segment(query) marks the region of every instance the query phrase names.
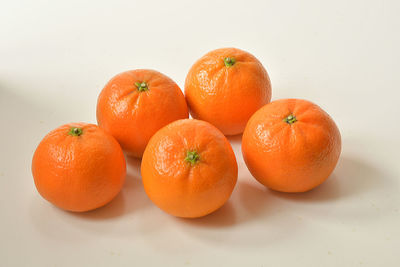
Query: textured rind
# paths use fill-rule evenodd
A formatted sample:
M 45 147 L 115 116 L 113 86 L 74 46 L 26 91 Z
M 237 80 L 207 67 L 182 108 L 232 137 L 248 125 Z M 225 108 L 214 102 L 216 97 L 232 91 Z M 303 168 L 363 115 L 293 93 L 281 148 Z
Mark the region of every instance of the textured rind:
M 197 61 L 191 68 L 186 78 L 185 85 L 185 94 L 190 110 L 191 115 L 195 118 L 207 121 L 214 125 L 226 135 L 233 135 L 242 133 L 248 120 L 254 112 L 270 101 L 271 97 L 271 83 L 267 72 L 260 62 L 252 55 L 247 52 L 234 48 L 223 48 L 209 52 Z M 224 58 L 233 57 L 236 61 L 234 65 L 230 67 L 224 66 Z
M 189 118 L 188 108 L 183 93 L 175 82 L 168 77 L 161 73 L 153 70 L 143 70 L 139 69 L 121 73 L 112 78 L 103 89 L 99 96 L 97 106 L 97 120 L 99 125 L 107 132 L 115 137 L 122 147 L 127 153 L 136 157 L 141 157 L 148 142 L 153 134 L 158 130 L 169 123 L 179 119 Z M 148 86 L 148 91 L 139 92 L 135 84 L 138 82 L 146 82 Z
M 199 217 L 209 214 L 222 206 L 229 198 L 236 184 L 238 171 L 236 159 L 229 142 L 219 130 L 207 122 L 187 119 L 174 122 L 161 129 L 151 139 L 144 153 L 141 168 L 143 182 L 146 193 L 157 206 L 169 214 L 180 217 Z M 199 160 L 194 166 L 185 160 L 186 152 L 194 150 L 201 156 Z
M 95 125 L 83 123 L 70 123 L 62 126 L 50 132 L 39 144 L 34 154 L 32 162 L 32 172 L 35 184 L 38 191 L 46 200 L 59 207 L 66 210 L 82 212 L 98 208 L 106 204 L 114 198 L 120 191 L 124 183 L 126 172 L 126 167 L 123 153 L 117 141 L 111 136 Z M 81 136 L 74 136 L 67 134 L 72 127 L 80 127 L 84 130 Z
M 335 123 L 328 114 L 318 106 L 306 100 L 292 99 L 285 99 L 274 101 L 260 109 L 252 116 L 247 125 L 242 138 L 242 151 L 245 162 L 251 173 L 259 182 L 272 189 L 285 192 L 302 192 L 310 190 L 325 181 L 335 168 L 341 151 L 341 140 L 340 133 Z M 283 121 L 290 114 L 295 116 L 297 121 L 291 125 Z

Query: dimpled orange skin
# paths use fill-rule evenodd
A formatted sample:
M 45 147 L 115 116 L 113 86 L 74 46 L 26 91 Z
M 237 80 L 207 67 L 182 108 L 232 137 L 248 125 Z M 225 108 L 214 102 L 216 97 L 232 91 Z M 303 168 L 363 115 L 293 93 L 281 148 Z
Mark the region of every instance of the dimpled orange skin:
M 274 190 L 284 192 L 304 192 L 312 189 L 324 182 L 330 175 L 336 166 L 341 150 L 341 138 L 340 133 L 335 123 L 328 114 L 318 106 L 306 100 L 294 99 L 284 99 L 271 102 L 263 107 L 252 116 L 247 125 L 242 137 L 242 151 L 245 162 L 253 176 L 262 184 Z M 291 124 L 284 121 L 289 115 L 293 115 L 297 120 Z
M 220 208 L 229 198 L 235 186 L 237 180 L 238 170 L 236 159 L 230 144 L 224 135 L 217 128 L 206 122 L 197 120 L 187 119 L 174 122 L 161 129 L 151 139 L 142 158 L 141 170 L 142 178 L 145 190 L 150 199 L 160 208 L 169 214 L 180 217 L 192 218 L 204 216 Z M 186 160 L 188 151 L 196 151 L 199 156 L 198 161 L 193 164 Z
M 190 112 L 193 118 L 204 120 L 211 123 L 219 129 L 226 135 L 235 135 L 243 132 L 249 118 L 261 107 L 270 102 L 271 96 L 271 86 L 269 77 L 266 70 L 258 60 L 252 55 L 244 51 L 234 48 L 221 48 L 208 53 L 198 60 L 191 68 L 186 78 L 185 87 L 185 95 L 189 106 Z M 229 67 L 225 65 L 224 59 L 229 57 L 234 59 L 235 63 Z
M 169 123 L 179 119 L 188 118 L 188 108 L 183 93 L 175 82 L 163 74 L 153 70 L 140 70 L 127 71 L 117 75 L 110 80 L 99 95 L 97 107 L 97 120 L 100 127 L 115 137 L 125 151 L 129 154 L 136 157 L 141 157 L 148 142 L 153 134 L 158 130 Z M 145 91 L 139 91 L 135 83 L 141 83 L 145 81 L 149 89 Z
M 119 144 L 112 136 L 106 133 L 96 125 L 83 123 L 70 123 L 62 126 L 52 131 L 41 141 L 34 154 L 32 164 L 32 172 L 35 184 L 38 191 L 45 199 L 62 209 L 71 211 L 80 212 L 96 209 L 110 202 L 120 191 L 124 183 L 126 172 L 126 168 L 124 156 Z M 71 127 L 77 127 L 82 129 L 81 135 L 77 136 L 69 134 Z

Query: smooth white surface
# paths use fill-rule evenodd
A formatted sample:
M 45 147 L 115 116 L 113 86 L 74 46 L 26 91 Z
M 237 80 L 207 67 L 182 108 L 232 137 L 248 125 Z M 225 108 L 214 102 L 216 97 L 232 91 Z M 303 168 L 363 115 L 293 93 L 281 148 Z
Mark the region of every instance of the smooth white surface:
M 159 1 L 3 1 L 0 6 L 0 210 L 0 266 L 382 266 L 400 266 L 400 195 L 399 140 L 400 58 L 399 17 L 400 5 L 397 1 L 247 1 Z M 177 219 L 162 212 L 149 201 L 142 188 L 138 161 L 130 159 L 126 184 L 121 194 L 106 207 L 84 214 L 73 214 L 59 210 L 42 199 L 36 191 L 30 171 L 32 154 L 38 143 L 47 132 L 67 122 L 82 121 L 95 123 L 96 98 L 106 82 L 116 73 L 133 68 L 154 68 L 170 76 L 182 87 L 189 67 L 208 50 L 232 45 L 249 51 L 261 60 L 269 72 L 273 86 L 273 99 L 292 97 L 308 99 L 318 104 L 332 116 L 341 130 L 343 141 L 342 156 L 334 173 L 326 183 L 311 192 L 297 195 L 273 193 L 257 183 L 248 172 L 241 155 L 239 137 L 231 138 L 239 165 L 239 181 L 230 200 L 219 212 L 198 220 Z

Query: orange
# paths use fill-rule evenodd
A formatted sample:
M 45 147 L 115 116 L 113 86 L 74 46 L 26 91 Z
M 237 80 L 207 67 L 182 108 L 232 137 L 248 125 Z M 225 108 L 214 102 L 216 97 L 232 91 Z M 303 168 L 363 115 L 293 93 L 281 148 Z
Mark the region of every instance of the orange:
M 141 167 L 142 178 L 145 190 L 150 199 L 161 209 L 174 216 L 191 218 L 204 216 L 220 208 L 229 198 L 237 181 L 238 169 L 234 153 L 226 137 L 216 128 L 207 122 L 196 120 L 187 119 L 174 122 L 159 130 L 151 139 L 143 155 Z
M 242 136 L 242 151 L 245 162 L 253 176 L 262 184 L 276 191 L 289 192 L 302 192 L 310 190 L 324 182 L 330 175 L 336 166 L 341 150 L 341 138 L 340 133 L 335 123 L 328 114 L 318 106 L 306 100 L 294 99 L 284 99 L 272 102 L 264 106 L 251 117 Z
M 39 144 L 34 154 L 32 162 L 32 172 L 35 184 L 38 191 L 44 198 L 56 206 L 63 209 L 71 211 L 81 212 L 95 209 L 104 205 L 111 201 L 120 191 L 125 179 L 126 169 L 124 156 L 119 144 L 112 136 L 106 133 L 96 125 L 83 123 L 71 123 L 62 126 L 50 132 Z
M 209 52 L 197 61 L 191 68 L 186 78 L 185 87 L 185 95 L 189 106 L 190 112 L 193 118 L 204 120 L 214 125 L 226 135 L 233 135 L 242 133 L 249 118 L 261 107 L 270 102 L 271 96 L 271 86 L 269 77 L 266 71 L 260 62 L 252 55 L 244 51 L 234 48 L 223 48 Z
M 188 110 L 183 93 L 175 82 L 163 74 L 153 70 L 140 70 L 127 71 L 117 75 L 110 80 L 99 95 L 97 107 L 97 120 L 100 127 L 115 137 L 125 151 L 129 154 L 136 157 L 141 157 L 148 142 L 153 134 L 158 130 L 169 123 L 179 119 L 188 118 Z

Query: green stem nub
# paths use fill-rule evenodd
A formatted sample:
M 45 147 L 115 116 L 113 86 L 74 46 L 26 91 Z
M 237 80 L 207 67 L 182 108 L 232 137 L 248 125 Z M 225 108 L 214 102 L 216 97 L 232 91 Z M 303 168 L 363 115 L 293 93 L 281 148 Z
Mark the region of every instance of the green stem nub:
M 148 86 L 146 82 L 136 82 L 135 84 L 138 90 L 141 92 L 149 90 L 148 87 Z
M 72 127 L 71 127 L 69 132 L 68 133 L 69 135 L 76 136 L 80 136 L 83 132 L 82 128 Z
M 290 115 L 284 119 L 284 123 L 285 122 L 289 124 L 292 124 L 297 121 L 297 118 L 293 115 L 292 114 Z
M 195 151 L 187 151 L 187 154 L 185 160 L 186 161 L 190 163 L 191 163 L 192 166 L 196 164 L 199 160 L 200 158 L 199 154 Z
M 224 63 L 226 67 L 230 67 L 234 65 L 236 61 L 234 58 L 230 57 L 226 57 L 225 59 L 224 57 Z

